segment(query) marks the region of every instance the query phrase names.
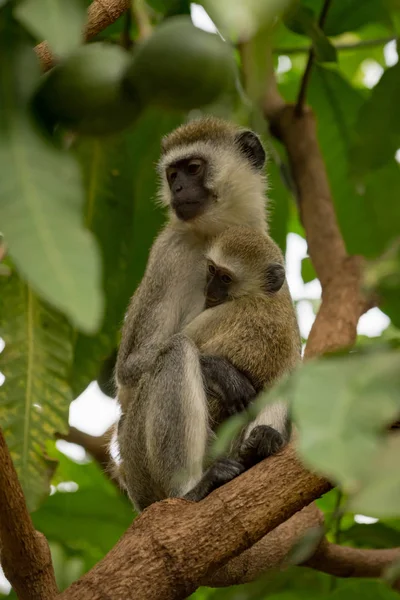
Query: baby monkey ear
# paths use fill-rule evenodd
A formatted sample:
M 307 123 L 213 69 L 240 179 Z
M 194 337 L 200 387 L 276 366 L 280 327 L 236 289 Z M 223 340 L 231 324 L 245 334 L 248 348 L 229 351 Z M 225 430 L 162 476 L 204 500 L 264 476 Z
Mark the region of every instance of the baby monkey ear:
M 278 292 L 281 288 L 285 280 L 285 270 L 284 266 L 278 263 L 270 263 L 266 269 L 265 273 L 264 288 L 266 292 L 270 293 L 274 293 Z
M 236 137 L 236 141 L 241 151 L 246 157 L 253 166 L 258 170 L 262 170 L 265 164 L 266 154 L 264 149 L 258 136 L 253 132 L 249 130 L 239 133 Z

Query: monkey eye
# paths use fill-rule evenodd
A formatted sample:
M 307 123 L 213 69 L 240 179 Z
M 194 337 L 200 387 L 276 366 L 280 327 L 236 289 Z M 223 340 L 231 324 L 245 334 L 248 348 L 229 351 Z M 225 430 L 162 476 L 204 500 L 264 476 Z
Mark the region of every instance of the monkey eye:
M 216 273 L 216 269 L 214 265 L 210 263 L 208 266 L 208 270 L 210 274 L 214 275 Z
M 200 161 L 196 160 L 191 160 L 188 165 L 187 169 L 188 169 L 189 174 L 194 175 L 198 174 L 200 172 L 202 165 L 202 164 Z
M 174 168 L 169 167 L 166 171 L 166 174 L 168 182 L 171 183 L 176 179 L 178 173 L 176 169 Z
M 227 274 L 223 274 L 221 277 L 222 282 L 226 284 L 228 284 L 232 283 L 232 277 Z

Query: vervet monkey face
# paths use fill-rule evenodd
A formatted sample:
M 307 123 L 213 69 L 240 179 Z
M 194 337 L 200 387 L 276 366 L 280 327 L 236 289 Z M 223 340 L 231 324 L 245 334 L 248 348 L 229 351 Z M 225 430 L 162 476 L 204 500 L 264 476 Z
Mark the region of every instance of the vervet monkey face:
M 194 156 L 174 161 L 166 167 L 166 176 L 171 196 L 171 206 L 180 220 L 187 221 L 200 215 L 205 210 L 210 199 L 210 193 L 205 184 L 207 172 L 207 161 L 203 158 Z
M 217 306 L 229 300 L 247 295 L 258 294 L 275 294 L 280 290 L 285 280 L 285 270 L 283 265 L 274 262 L 269 264 L 265 267 L 253 268 L 242 265 L 232 269 L 218 265 L 208 258 L 207 265 L 207 281 L 205 289 L 205 308 L 209 308 Z
M 230 296 L 229 292 L 234 280 L 233 275 L 226 269 L 219 267 L 209 260 L 207 264 L 207 281 L 205 291 L 205 304 L 206 308 L 213 307 L 223 303 L 228 300 Z

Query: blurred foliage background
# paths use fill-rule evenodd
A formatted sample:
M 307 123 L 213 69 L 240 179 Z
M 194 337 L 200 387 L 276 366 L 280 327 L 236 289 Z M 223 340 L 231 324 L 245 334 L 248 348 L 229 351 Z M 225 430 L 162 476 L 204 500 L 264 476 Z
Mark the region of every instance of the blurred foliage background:
M 282 96 L 296 102 L 311 47 L 316 61 L 307 88 L 307 100 L 317 116 L 319 141 L 330 181 L 337 216 L 348 251 L 368 258 L 365 287 L 376 292 L 391 324 L 378 339 L 359 336 L 354 353 L 314 362 L 277 390 L 291 401 L 301 434 L 300 450 L 305 461 L 342 485 L 317 502 L 326 514 L 329 539 L 351 546 L 385 548 L 400 545 L 400 438 L 384 429 L 399 416 L 400 233 L 400 69 L 397 52 L 400 17 L 399 0 L 332 0 L 323 30 L 318 24 L 324 0 L 273 1 L 243 0 L 205 0 L 196 6 L 185 0 L 133 0 L 132 9 L 83 47 L 81 33 L 89 3 L 82 0 L 53 1 L 51 7 L 43 0 L 1 0 L 0 5 L 0 311 L 0 335 L 6 344 L 1 354 L 0 420 L 36 526 L 49 540 L 61 590 L 100 560 L 128 527 L 134 515 L 128 501 L 88 455 L 82 462 L 70 460 L 55 447 L 54 434 L 67 432 L 69 404 L 95 379 L 106 393 L 112 396 L 111 376 L 124 310 L 144 271 L 150 247 L 165 218 L 155 201 L 157 181 L 155 170 L 162 136 L 181 123 L 202 114 L 215 114 L 253 128 L 262 136 L 270 156 L 268 167 L 271 233 L 284 251 L 290 232 L 304 237 L 284 150 L 270 135 L 259 107 L 272 63 Z M 290 600 L 294 598 L 389 599 L 396 596 L 384 582 L 346 581 L 293 565 L 284 573 L 274 573 L 254 584 L 222 590 L 199 589 L 191 598 Z M 45 38 L 62 63 L 44 76 L 32 47 Z M 197 23 L 207 25 L 206 10 L 221 35 L 192 30 L 190 15 L 198 14 Z M 314 268 L 306 257 L 301 268 L 304 283 L 315 280 Z M 353 517 L 358 511 L 376 518 L 362 521 Z

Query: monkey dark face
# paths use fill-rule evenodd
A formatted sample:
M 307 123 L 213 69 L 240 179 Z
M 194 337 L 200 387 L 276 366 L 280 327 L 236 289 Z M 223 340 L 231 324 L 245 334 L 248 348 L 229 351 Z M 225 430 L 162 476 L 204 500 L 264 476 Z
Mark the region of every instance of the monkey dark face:
M 229 290 L 233 280 L 231 274 L 224 269 L 219 268 L 211 262 L 208 263 L 207 282 L 205 292 L 205 307 L 207 308 L 214 307 L 225 302 L 229 299 Z
M 171 206 L 180 220 L 187 221 L 200 215 L 205 209 L 208 203 L 210 194 L 205 185 L 205 180 L 207 168 L 207 164 L 205 160 L 201 158 L 194 157 L 189 159 L 183 159 L 175 162 L 169 165 L 166 170 L 166 175 L 171 194 Z

